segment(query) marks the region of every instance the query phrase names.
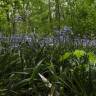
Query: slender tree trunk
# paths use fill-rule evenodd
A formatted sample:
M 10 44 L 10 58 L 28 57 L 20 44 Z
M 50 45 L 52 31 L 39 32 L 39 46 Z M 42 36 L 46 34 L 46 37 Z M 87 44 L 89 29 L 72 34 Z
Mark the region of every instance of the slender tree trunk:
M 10 11 L 6 10 L 6 15 L 7 21 L 9 28 L 8 26 L 8 30 L 7 30 L 5 35 L 9 35 L 8 34 L 10 31 L 10 21 L 9 12 Z
M 60 5 L 59 0 L 55 0 L 55 16 L 57 23 L 57 28 L 60 32 Z
M 16 34 L 16 25 L 15 18 L 16 8 L 15 1 L 13 7 L 13 12 L 12 21 L 12 25 L 13 29 L 12 27 L 12 33 L 13 35 Z
M 50 0 L 49 1 L 49 25 L 50 23 L 49 27 L 50 25 L 50 30 L 52 30 L 52 22 L 51 11 L 51 4 Z

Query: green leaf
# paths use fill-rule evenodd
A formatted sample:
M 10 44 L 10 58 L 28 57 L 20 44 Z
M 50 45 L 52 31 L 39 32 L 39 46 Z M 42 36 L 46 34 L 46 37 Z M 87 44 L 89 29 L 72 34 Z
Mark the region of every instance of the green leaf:
M 89 61 L 92 63 L 96 63 L 96 55 L 94 53 L 90 52 L 88 52 Z
M 30 82 L 31 78 L 27 78 L 27 79 L 22 80 L 15 85 L 15 87 L 17 87 L 21 85 L 22 86 L 29 82 Z
M 78 58 L 79 58 L 85 55 L 87 53 L 85 51 L 81 50 L 76 50 L 73 52 L 73 56 L 74 55 Z
M 24 72 L 12 72 L 15 74 L 27 75 L 30 73 Z
M 71 52 L 67 52 L 62 56 L 60 56 L 60 61 L 63 61 L 70 57 L 72 53 Z
M 39 61 L 37 65 L 38 66 L 34 66 L 36 67 L 34 68 L 31 76 L 31 80 L 34 80 L 35 76 L 39 73 L 39 68 L 40 68 L 42 63 L 44 59 L 40 61 Z

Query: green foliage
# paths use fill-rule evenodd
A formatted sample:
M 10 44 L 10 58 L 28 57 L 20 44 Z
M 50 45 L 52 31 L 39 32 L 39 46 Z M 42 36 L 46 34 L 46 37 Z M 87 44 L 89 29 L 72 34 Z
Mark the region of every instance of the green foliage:
M 94 53 L 90 52 L 88 53 L 89 59 L 89 61 L 93 63 L 96 63 L 96 57 Z
M 29 45 L 25 43 L 20 45 L 22 46 L 17 51 L 13 49 L 5 50 L 0 53 L 0 96 L 18 96 L 16 95 L 23 96 L 31 96 L 29 95 L 40 96 L 38 95 L 45 96 L 47 95 L 52 96 L 58 96 L 56 95 L 64 96 L 68 95 L 68 96 L 72 95 L 73 96 L 95 96 L 96 94 L 95 89 L 96 91 L 96 75 L 95 77 L 96 70 L 95 61 L 96 55 L 91 52 L 86 52 L 83 50 L 76 50 L 71 52 L 67 50 L 67 51 L 62 48 L 62 50 L 58 50 L 58 46 L 57 48 L 56 46 L 54 50 L 52 46 L 52 48 L 48 46 L 43 48 L 42 48 L 35 46 L 29 46 Z M 63 52 L 64 54 L 61 53 Z
M 86 54 L 85 51 L 81 50 L 75 50 L 75 52 L 73 54 L 78 58 L 79 58 L 85 55 Z
M 65 26 L 63 25 L 71 26 L 73 31 L 75 35 L 80 34 L 81 36 L 84 35 L 88 35 L 89 37 L 93 34 L 95 34 L 96 28 L 95 24 L 96 14 L 95 9 L 96 11 L 96 2 L 93 0 L 67 0 L 69 1 L 63 0 L 53 0 L 55 1 L 48 0 L 50 1 L 44 0 L 46 1 L 42 0 L 26 0 L 13 0 L 9 1 L 11 0 L 4 1 L 6 0 L 1 0 L 0 5 L 0 31 L 5 34 L 23 33 L 31 33 L 35 29 L 36 32 L 40 33 L 40 35 L 46 33 L 44 34 L 49 34 L 53 32 L 54 28 L 60 29 L 61 28 Z M 16 19 L 17 17 L 17 21 Z
M 28 43 L 22 43 L 19 48 L 15 50 L 8 47 L 10 45 L 1 41 L 1 45 L 0 47 L 4 47 L 3 48 L 0 52 L 0 96 L 55 96 L 96 96 L 96 56 L 93 52 L 89 51 L 87 47 L 87 51 L 79 49 L 73 50 L 76 48 L 73 48 L 70 44 L 71 50 L 70 52 L 67 45 L 63 47 L 58 45 L 56 46 L 43 46 L 42 48 L 37 44 L 35 44 L 35 41 L 30 47 Z M 64 25 L 72 27 L 73 33 L 74 36 L 80 34 L 80 36 L 87 35 L 85 36 L 90 37 L 93 39 L 96 33 L 96 4 L 95 0 L 1 0 L 0 3 L 0 32 L 6 35 L 9 35 L 19 33 L 24 33 L 28 34 L 34 31 L 38 32 L 40 34 L 38 35 L 47 34 L 51 34 L 51 36 L 54 29 L 54 28 L 59 30 L 59 29 L 64 27 Z
M 60 56 L 60 61 L 63 61 L 69 58 L 72 53 L 71 52 L 67 52 L 62 56 Z

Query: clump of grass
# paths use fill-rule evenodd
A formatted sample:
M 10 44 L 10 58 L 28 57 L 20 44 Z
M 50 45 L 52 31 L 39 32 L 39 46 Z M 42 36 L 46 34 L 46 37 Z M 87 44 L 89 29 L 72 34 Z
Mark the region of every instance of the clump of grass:
M 34 47 L 29 45 L 28 43 L 24 43 L 20 45 L 20 46 L 17 50 L 11 49 L 7 50 L 3 50 L 4 52 L 1 51 L 0 56 L 0 96 L 95 96 L 96 94 L 95 89 L 96 91 L 96 78 L 95 74 L 96 72 L 95 57 L 96 57 L 94 53 L 90 52 L 89 53 L 83 50 L 68 51 L 68 48 L 67 51 L 64 47 L 58 46 L 45 46 L 41 47 L 38 45 L 34 46 Z

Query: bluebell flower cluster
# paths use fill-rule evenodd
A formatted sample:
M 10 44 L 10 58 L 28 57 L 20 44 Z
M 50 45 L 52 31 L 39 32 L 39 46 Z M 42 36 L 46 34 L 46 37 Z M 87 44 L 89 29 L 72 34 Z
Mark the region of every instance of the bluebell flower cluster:
M 62 30 L 55 30 L 55 32 L 56 32 L 54 36 L 47 37 L 49 36 L 39 39 L 38 36 L 37 37 L 35 33 L 31 35 L 13 35 L 9 37 L 6 37 L 2 35 L 1 37 L 0 35 L 0 41 L 5 42 L 6 42 L 6 41 L 11 43 L 11 46 L 16 47 L 18 47 L 21 42 L 27 42 L 31 45 L 33 42 L 36 43 L 40 44 L 40 46 L 46 46 L 44 45 L 48 46 L 51 45 L 52 47 L 55 43 L 55 45 L 58 44 L 62 43 L 63 44 L 67 43 L 70 44 L 71 43 L 77 46 L 79 45 L 86 46 L 84 47 L 89 46 L 96 46 L 96 40 L 95 39 L 91 40 L 85 37 L 82 38 L 78 37 L 71 38 L 70 33 L 71 35 L 72 29 L 69 27 L 65 26 Z

